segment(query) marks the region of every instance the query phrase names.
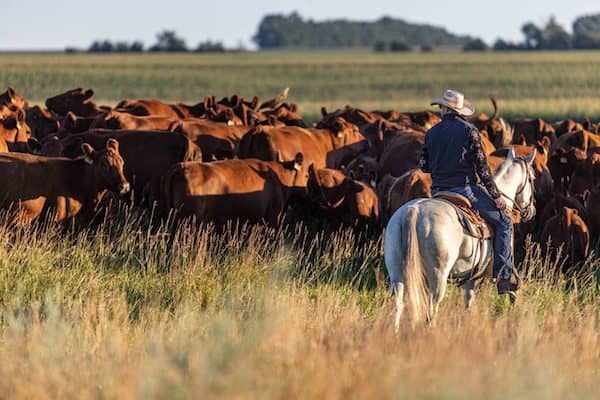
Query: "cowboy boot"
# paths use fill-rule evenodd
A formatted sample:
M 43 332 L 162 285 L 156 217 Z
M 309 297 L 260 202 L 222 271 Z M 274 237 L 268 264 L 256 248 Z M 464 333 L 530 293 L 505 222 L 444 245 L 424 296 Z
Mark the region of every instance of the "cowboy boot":
M 517 272 L 514 268 L 509 278 L 503 277 L 497 279 L 497 289 L 499 295 L 503 295 L 508 294 L 513 302 L 516 298 L 516 293 L 519 289 L 521 284 L 521 280 Z

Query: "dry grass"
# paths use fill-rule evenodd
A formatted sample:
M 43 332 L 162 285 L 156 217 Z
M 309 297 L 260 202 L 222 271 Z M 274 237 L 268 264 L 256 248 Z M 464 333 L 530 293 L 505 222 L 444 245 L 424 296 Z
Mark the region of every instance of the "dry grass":
M 100 230 L 65 235 L 48 226 L 14 231 L 0 229 L 0 356 L 0 393 L 7 398 L 452 398 L 596 398 L 600 370 L 600 336 L 598 289 L 594 274 L 599 264 L 591 262 L 577 280 L 549 279 L 548 266 L 534 253 L 524 262 L 531 272 L 520 302 L 512 308 L 486 284 L 478 294 L 476 309 L 467 314 L 462 308 L 461 292 L 453 288 L 443 305 L 436 327 L 424 327 L 412 332 L 407 323 L 397 336 L 391 326 L 392 308 L 383 271 L 380 240 L 363 241 L 350 231 L 317 235 L 303 227 L 276 230 L 259 227 L 229 230 L 225 235 L 216 235 L 209 229 L 182 229 L 171 247 L 166 232 L 152 233 L 147 229 L 144 216 L 130 212 L 105 224 Z

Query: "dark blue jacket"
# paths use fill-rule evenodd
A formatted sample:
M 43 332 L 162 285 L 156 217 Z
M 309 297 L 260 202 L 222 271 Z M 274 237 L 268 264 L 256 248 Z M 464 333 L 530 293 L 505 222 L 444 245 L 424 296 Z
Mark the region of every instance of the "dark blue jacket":
M 456 114 L 451 113 L 444 115 L 441 122 L 436 125 L 425 134 L 425 149 L 427 156 L 428 168 L 432 177 L 432 187 L 437 190 L 445 190 L 454 187 L 476 184 L 478 180 L 473 160 L 469 156 L 472 147 L 471 132 L 475 128 L 468 122 Z

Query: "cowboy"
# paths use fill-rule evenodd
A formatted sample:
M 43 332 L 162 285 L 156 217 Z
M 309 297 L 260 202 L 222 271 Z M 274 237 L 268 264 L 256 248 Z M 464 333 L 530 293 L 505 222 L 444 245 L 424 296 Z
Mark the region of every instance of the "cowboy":
M 441 109 L 442 121 L 427 132 L 419 165 L 423 171 L 432 173 L 432 192 L 449 191 L 465 196 L 479 213 L 495 230 L 494 245 L 494 260 L 492 274 L 497 283 L 497 288 L 500 295 L 510 293 L 514 295 L 519 286 L 518 277 L 513 272 L 513 261 L 512 240 L 513 230 L 512 221 L 505 212 L 507 206 L 494 181 L 482 145 L 479 131 L 464 118 L 474 114 L 474 107 L 461 93 L 451 90 L 446 90 L 442 98 L 432 100 L 431 105 L 439 105 Z

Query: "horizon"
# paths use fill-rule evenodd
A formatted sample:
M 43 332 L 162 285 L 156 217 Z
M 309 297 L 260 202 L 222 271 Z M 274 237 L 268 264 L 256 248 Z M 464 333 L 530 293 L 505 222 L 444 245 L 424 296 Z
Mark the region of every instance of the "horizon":
M 574 18 L 600 12 L 600 6 L 589 0 L 574 0 L 568 3 L 556 0 L 548 2 L 537 0 L 526 2 L 507 0 L 500 5 L 496 2 L 484 2 L 473 0 L 457 0 L 450 5 L 413 4 L 409 5 L 389 4 L 384 0 L 372 0 L 369 4 L 359 3 L 348 4 L 338 0 L 330 0 L 318 4 L 313 0 L 299 0 L 289 7 L 282 7 L 279 1 L 271 0 L 257 0 L 252 4 L 236 1 L 231 2 L 227 5 L 207 7 L 202 4 L 188 4 L 183 0 L 172 0 L 168 9 L 155 0 L 145 2 L 144 10 L 134 3 L 122 3 L 115 0 L 105 0 L 100 7 L 90 12 L 83 12 L 77 1 L 69 0 L 55 0 L 52 4 L 39 0 L 35 0 L 26 4 L 18 0 L 7 0 L 0 23 L 0 51 L 50 51 L 63 50 L 67 47 L 86 48 L 95 40 L 128 41 L 141 40 L 146 47 L 152 45 L 158 32 L 168 29 L 176 31 L 179 36 L 186 40 L 188 47 L 193 47 L 206 40 L 220 41 L 230 48 L 242 45 L 250 49 L 256 48 L 251 39 L 256 32 L 261 19 L 268 14 L 289 14 L 297 11 L 303 18 L 318 21 L 341 19 L 356 21 L 375 21 L 385 16 L 404 20 L 413 24 L 427 24 L 443 28 L 456 35 L 467 35 L 483 39 L 489 45 L 499 38 L 511 41 L 522 40 L 521 25 L 529 21 L 539 25 L 544 23 L 553 15 L 564 28 L 571 33 Z M 23 15 L 28 15 L 25 19 L 33 29 L 23 29 Z M 496 23 L 493 30 L 489 30 L 491 13 Z

